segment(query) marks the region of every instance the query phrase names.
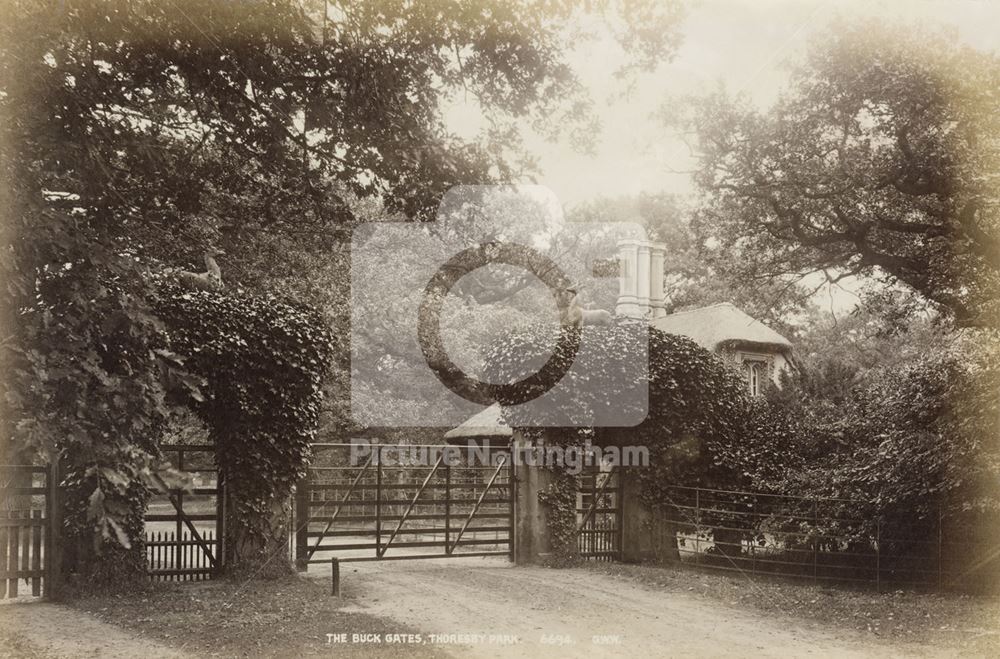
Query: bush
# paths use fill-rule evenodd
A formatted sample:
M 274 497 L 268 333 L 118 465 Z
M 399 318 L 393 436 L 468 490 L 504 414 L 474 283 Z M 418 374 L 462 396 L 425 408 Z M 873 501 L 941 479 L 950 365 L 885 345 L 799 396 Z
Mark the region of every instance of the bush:
M 937 559 L 939 533 L 948 542 L 961 542 L 965 547 L 942 560 L 972 566 L 979 551 L 997 531 L 997 513 L 1000 508 L 1000 447 L 998 443 L 998 414 L 1000 403 L 1000 357 L 990 343 L 965 342 L 958 347 L 925 356 L 903 368 L 886 369 L 873 374 L 844 401 L 808 398 L 794 381 L 761 410 L 762 417 L 748 428 L 747 442 L 719 453 L 731 464 L 735 482 L 742 468 L 745 488 L 811 498 L 838 498 L 850 501 L 824 503 L 824 518 L 810 525 L 812 532 L 847 537 L 859 551 L 872 551 L 878 537 L 883 566 L 906 560 Z

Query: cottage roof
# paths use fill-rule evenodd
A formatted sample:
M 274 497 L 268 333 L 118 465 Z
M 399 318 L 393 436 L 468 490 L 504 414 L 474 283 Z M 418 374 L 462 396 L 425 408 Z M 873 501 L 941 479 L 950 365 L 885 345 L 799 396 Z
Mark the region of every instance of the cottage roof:
M 501 416 L 501 408 L 499 404 L 495 403 L 474 415 L 458 426 L 450 430 L 443 435 L 446 440 L 474 438 L 510 438 L 513 434 L 512 430 L 503 420 Z
M 668 315 L 652 321 L 652 326 L 664 332 L 689 337 L 707 350 L 715 350 L 724 345 L 770 348 L 783 352 L 791 351 L 792 345 L 790 341 L 780 334 L 742 311 L 731 303 L 721 303 L 714 305 Z

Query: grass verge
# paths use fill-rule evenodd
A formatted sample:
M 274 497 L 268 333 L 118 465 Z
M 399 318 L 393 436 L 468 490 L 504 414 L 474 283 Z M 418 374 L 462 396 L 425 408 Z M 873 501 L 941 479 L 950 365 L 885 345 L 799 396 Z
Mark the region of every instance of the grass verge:
M 159 584 L 155 589 L 131 594 L 76 599 L 69 604 L 102 620 L 130 630 L 137 634 L 194 656 L 287 657 L 315 656 L 360 657 L 399 657 L 413 659 L 449 656 L 438 648 L 426 645 L 385 643 L 386 635 L 414 633 L 397 623 L 364 613 L 340 610 L 349 601 L 329 596 L 329 591 L 314 581 L 291 576 L 278 579 L 253 581 L 246 584 L 224 581 L 184 584 Z M 383 643 L 328 643 L 327 634 L 382 634 Z

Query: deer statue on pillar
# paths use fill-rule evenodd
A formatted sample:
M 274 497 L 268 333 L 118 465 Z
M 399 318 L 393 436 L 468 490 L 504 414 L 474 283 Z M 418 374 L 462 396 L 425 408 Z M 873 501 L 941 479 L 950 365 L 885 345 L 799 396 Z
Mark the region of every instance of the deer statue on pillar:
M 204 252 L 203 257 L 206 268 L 206 272 L 198 273 L 187 271 L 181 271 L 178 275 L 178 281 L 182 284 L 188 287 L 200 290 L 215 291 L 220 290 L 223 286 L 221 275 L 221 270 L 215 259 L 216 256 L 224 255 L 224 251 L 214 248 L 210 248 Z
M 560 322 L 565 325 L 575 326 L 588 325 L 613 325 L 613 317 L 608 311 L 601 309 L 583 309 L 577 300 L 577 292 L 574 288 L 570 287 L 560 291 L 561 302 L 565 302 L 565 307 L 560 310 Z

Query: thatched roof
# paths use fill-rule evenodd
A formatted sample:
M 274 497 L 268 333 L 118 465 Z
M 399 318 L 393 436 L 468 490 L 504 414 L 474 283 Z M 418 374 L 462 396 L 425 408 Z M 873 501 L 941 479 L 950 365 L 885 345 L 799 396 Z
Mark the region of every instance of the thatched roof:
M 477 438 L 503 438 L 505 442 L 513 435 L 512 429 L 501 419 L 501 408 L 499 404 L 493 404 L 468 419 L 460 425 L 444 434 L 445 440 Z
M 781 352 L 789 352 L 793 346 L 785 337 L 745 313 L 731 303 L 721 303 L 705 307 L 671 314 L 653 321 L 652 326 L 664 332 L 688 337 L 711 352 L 722 346 L 745 347 L 777 350 Z

